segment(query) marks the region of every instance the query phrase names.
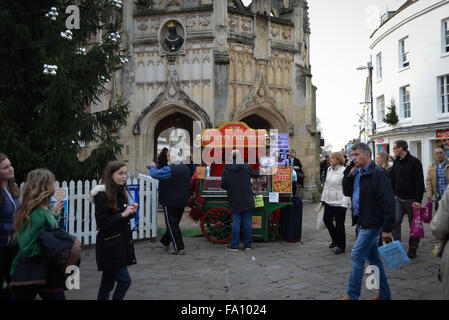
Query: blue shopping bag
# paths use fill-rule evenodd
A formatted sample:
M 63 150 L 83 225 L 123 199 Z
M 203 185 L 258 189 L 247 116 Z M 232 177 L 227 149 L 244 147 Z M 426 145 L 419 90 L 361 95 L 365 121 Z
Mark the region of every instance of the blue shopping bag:
M 400 241 L 396 240 L 388 244 L 384 244 L 383 246 L 378 249 L 380 255 L 383 259 L 388 269 L 393 269 L 403 265 L 410 262 L 410 260 L 407 255 L 400 242 Z

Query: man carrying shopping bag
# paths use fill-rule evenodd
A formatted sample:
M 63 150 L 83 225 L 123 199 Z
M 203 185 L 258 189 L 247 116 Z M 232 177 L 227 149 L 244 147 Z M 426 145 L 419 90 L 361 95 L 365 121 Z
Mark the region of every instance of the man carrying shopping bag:
M 348 163 L 344 173 L 343 184 L 343 194 L 352 198 L 353 210 L 353 214 L 356 218 L 359 229 L 359 233 L 357 239 L 351 252 L 352 265 L 349 282 L 349 287 L 347 293 L 341 300 L 357 300 L 360 295 L 365 263 L 367 259 L 369 264 L 377 266 L 379 270 L 380 282 L 379 280 L 380 287 L 379 294 L 375 297 L 368 300 L 387 300 L 392 299 L 383 265 L 378 252 L 378 235 L 382 230 L 382 239 L 386 242 L 391 242 L 391 233 L 395 224 L 395 205 L 393 191 L 387 172 L 383 169 L 375 165 L 371 158 L 371 151 L 368 145 L 364 143 L 357 143 L 352 146 L 351 153 L 353 160 Z

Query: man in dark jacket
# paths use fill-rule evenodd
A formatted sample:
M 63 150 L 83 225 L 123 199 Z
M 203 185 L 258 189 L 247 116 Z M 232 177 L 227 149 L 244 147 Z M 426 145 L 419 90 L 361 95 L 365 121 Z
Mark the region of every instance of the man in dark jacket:
M 414 207 L 420 209 L 425 187 L 422 165 L 420 161 L 408 152 L 408 145 L 406 141 L 401 140 L 394 142 L 393 151 L 396 158 L 391 172 L 391 177 L 396 203 L 396 225 L 393 231 L 393 239 L 401 241 L 401 226 L 403 221 L 404 215 L 408 215 L 409 227 L 411 228 L 414 212 Z M 410 237 L 408 254 L 409 258 L 415 258 L 420 239 Z
M 329 155 L 326 155 L 324 161 L 323 159 L 320 163 L 320 180 L 323 185 L 326 181 L 327 171 L 330 165 L 330 160 Z
M 353 157 L 353 161 L 349 162 L 344 173 L 343 184 L 343 195 L 352 197 L 353 213 L 357 219 L 357 223 L 360 231 L 351 253 L 352 266 L 347 294 L 342 300 L 354 300 L 359 299 L 364 271 L 365 261 L 368 260 L 369 264 L 379 267 L 380 287 L 379 294 L 373 300 L 392 299 L 383 265 L 378 252 L 378 235 L 382 230 L 382 239 L 387 242 L 391 241 L 391 232 L 394 226 L 394 221 L 395 207 L 392 187 L 387 174 L 385 170 L 375 165 L 371 158 L 371 151 L 368 145 L 363 143 L 357 143 L 352 146 L 351 153 Z
M 295 170 L 297 177 L 297 184 L 296 182 L 292 183 L 293 185 L 292 191 L 293 196 L 296 196 L 296 188 L 298 183 L 301 188 L 304 188 L 304 173 L 303 173 L 301 161 L 297 158 L 296 157 L 296 152 L 295 150 L 291 150 L 290 155 L 290 159 L 293 170 Z
M 249 164 L 236 164 L 242 161 L 241 156 L 238 150 L 233 150 L 231 154 L 232 160 L 232 164 L 227 164 L 224 168 L 221 179 L 221 188 L 227 191 L 229 205 L 232 216 L 232 240 L 229 249 L 236 252 L 239 248 L 240 225 L 243 220 L 244 245 L 246 250 L 250 250 L 252 246 L 252 211 L 255 207 L 254 200 L 254 196 L 252 190 L 251 177 L 258 177 L 259 173 L 252 168 Z
M 174 250 L 169 251 L 170 254 L 185 254 L 184 249 L 185 248 L 180 227 L 179 226 L 185 207 L 189 205 L 191 172 L 188 166 L 182 163 L 169 165 L 157 170 L 154 161 L 150 166 L 150 176 L 159 180 L 159 201 L 163 207 L 166 226 L 166 231 L 161 240 L 161 242 L 165 247 L 168 250 L 170 243 L 173 243 Z

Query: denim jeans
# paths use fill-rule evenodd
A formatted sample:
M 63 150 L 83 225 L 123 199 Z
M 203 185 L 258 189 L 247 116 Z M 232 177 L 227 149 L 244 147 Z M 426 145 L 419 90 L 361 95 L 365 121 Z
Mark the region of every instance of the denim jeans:
M 115 282 L 118 282 L 112 298 L 114 300 L 122 300 L 126 294 L 131 284 L 131 279 L 128 271 L 126 267 L 123 268 L 116 270 L 104 270 L 102 276 L 101 282 L 98 294 L 98 300 L 109 300 L 109 293 L 113 290 Z
M 365 261 L 368 260 L 369 265 L 376 265 L 379 269 L 379 284 L 380 288 L 379 293 L 381 298 L 389 300 L 391 299 L 391 295 L 383 265 L 378 252 L 378 236 L 381 231 L 382 227 L 376 227 L 369 229 L 360 229 L 357 239 L 351 252 L 352 265 L 349 282 L 349 287 L 347 293 L 351 298 L 353 300 L 357 300 L 360 295 L 362 282 L 365 270 Z
M 247 212 L 236 213 L 232 213 L 232 236 L 231 247 L 235 248 L 239 248 L 240 231 L 241 224 L 243 221 L 244 246 L 249 249 L 252 245 L 252 211 L 245 211 Z

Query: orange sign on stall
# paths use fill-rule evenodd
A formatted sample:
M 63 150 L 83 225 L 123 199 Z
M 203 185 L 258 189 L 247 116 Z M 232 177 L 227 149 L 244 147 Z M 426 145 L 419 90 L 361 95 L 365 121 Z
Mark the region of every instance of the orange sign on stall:
M 196 168 L 197 172 L 197 175 L 198 179 L 205 179 L 206 177 L 206 168 L 204 167 L 198 167 Z
M 284 193 L 291 193 L 292 191 L 292 168 L 289 166 L 279 166 L 276 173 L 273 176 L 273 183 L 272 190 L 273 192 Z

